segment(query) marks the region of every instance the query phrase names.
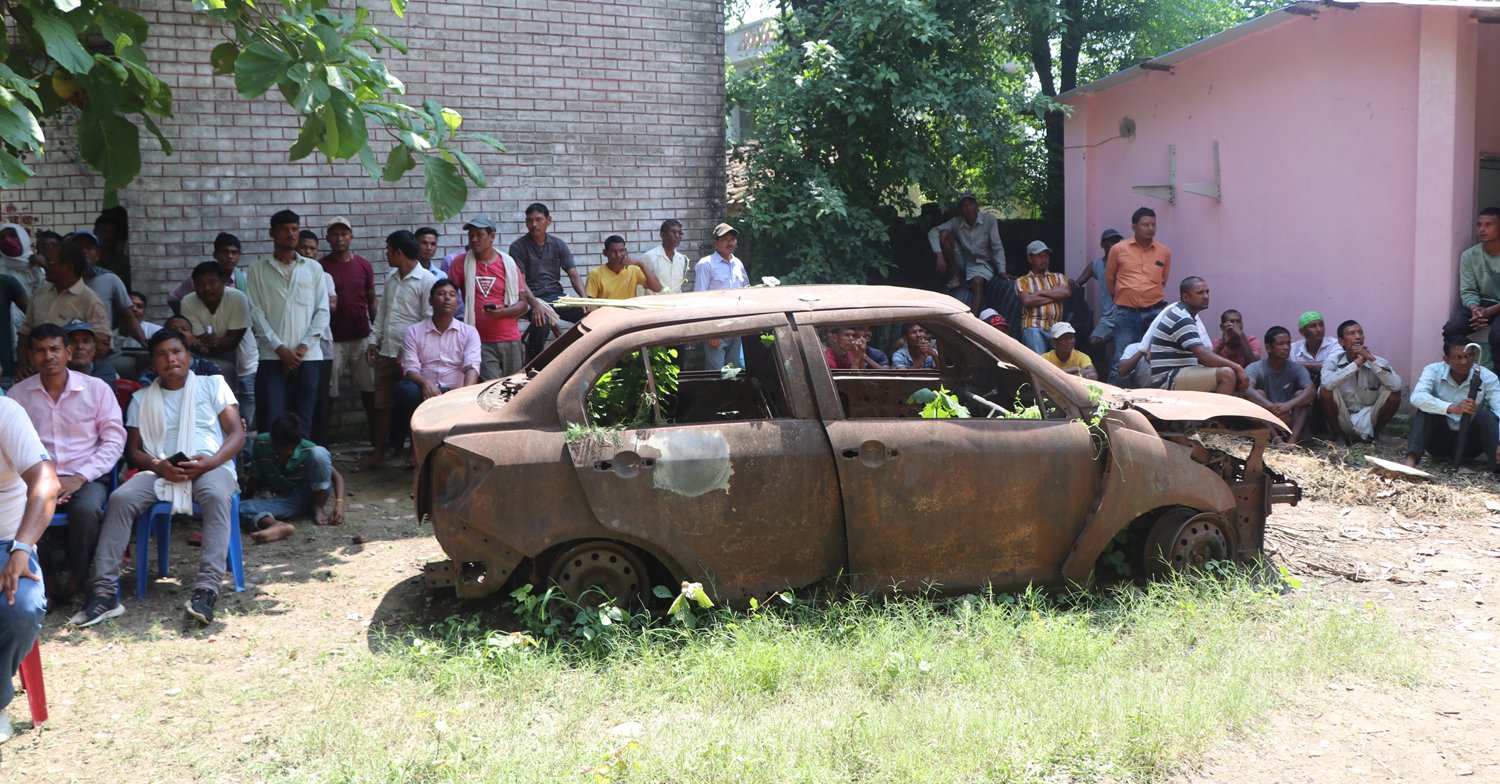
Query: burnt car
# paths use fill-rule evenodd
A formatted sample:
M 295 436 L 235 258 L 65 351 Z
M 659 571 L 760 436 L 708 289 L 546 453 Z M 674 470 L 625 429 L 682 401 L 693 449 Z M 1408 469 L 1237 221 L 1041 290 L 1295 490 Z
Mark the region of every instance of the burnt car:
M 859 591 L 1005 589 L 1087 582 L 1105 550 L 1123 530 L 1145 572 L 1185 570 L 1212 560 L 1245 561 L 1259 555 L 1272 504 L 1298 502 L 1300 488 L 1267 468 L 1262 457 L 1279 420 L 1242 398 L 1202 393 L 1121 390 L 1065 374 L 946 295 L 900 288 L 808 285 L 650 297 L 648 309 L 604 307 L 591 313 L 516 376 L 447 393 L 422 404 L 412 423 L 419 462 L 415 507 L 451 560 L 427 565 L 428 585 L 454 587 L 463 598 L 489 595 L 514 582 L 555 583 L 575 598 L 592 587 L 625 601 L 649 598 L 654 585 L 701 581 L 718 600 L 732 602 L 836 579 Z M 937 340 L 939 360 L 927 369 L 830 369 L 823 339 L 831 328 L 855 326 L 888 335 L 915 321 Z M 744 369 L 697 369 L 703 343 L 738 337 L 743 348 Z M 946 392 L 970 410 L 969 417 L 925 418 L 921 401 Z M 1202 432 L 1236 437 L 1208 439 L 1224 448 L 1204 446 Z

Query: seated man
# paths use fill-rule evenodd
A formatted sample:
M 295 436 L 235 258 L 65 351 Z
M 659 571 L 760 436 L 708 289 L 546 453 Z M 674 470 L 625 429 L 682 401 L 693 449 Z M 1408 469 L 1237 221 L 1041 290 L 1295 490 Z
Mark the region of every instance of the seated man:
M 931 339 L 923 326 L 914 322 L 902 326 L 903 344 L 892 354 L 892 366 L 897 369 L 936 369 L 938 353 L 936 342 Z
M 1292 343 L 1290 360 L 1303 366 L 1309 373 L 1314 385 L 1321 385 L 1321 372 L 1323 363 L 1338 347 L 1334 342 L 1325 340 L 1325 326 L 1323 317 L 1318 311 L 1306 311 L 1298 319 L 1298 332 L 1303 338 Z
M 173 315 L 168 318 L 162 328 L 179 332 L 191 352 L 197 348 L 196 340 L 193 335 L 190 320 L 184 315 Z M 189 367 L 190 371 L 201 376 L 217 376 L 222 375 L 222 369 L 216 362 L 199 356 L 192 356 Z M 136 381 L 143 387 L 148 386 L 158 378 L 153 365 L 143 372 Z
M 66 362 L 69 354 L 63 329 L 53 324 L 39 324 L 28 337 L 30 361 L 37 373 L 16 384 L 8 394 L 25 409 L 53 462 L 61 483 L 56 509 L 68 515 L 68 525 L 58 533 L 66 535 L 67 581 L 57 581 L 48 592 L 50 601 L 57 606 L 68 602 L 88 578 L 110 488 L 108 484 L 125 445 L 125 431 L 113 388 L 99 379 L 71 370 Z M 92 342 L 92 330 L 84 325 Z
M 236 521 L 231 520 L 231 499 L 239 491 L 233 459 L 244 449 L 243 429 L 233 394 L 221 376 L 199 376 L 189 371 L 190 355 L 183 334 L 165 327 L 147 341 L 152 363 L 159 377 L 155 383 L 135 393 L 127 415 L 126 460 L 140 471 L 111 494 L 93 565 L 92 594 L 70 621 L 75 626 L 88 627 L 125 612 L 117 597 L 119 570 L 136 518 L 159 501 L 170 502 L 174 513 L 191 514 L 195 500 L 201 508 L 204 529 L 199 568 L 186 611 L 203 626 L 211 622 L 225 566 L 230 536 L 238 536 Z M 138 553 L 138 568 L 144 568 L 145 553 Z
M 869 355 L 868 340 L 861 327 L 836 326 L 829 329 L 827 335 L 828 348 L 824 352 L 825 361 L 830 369 L 880 369 L 884 366 L 877 362 Z
M 162 327 L 161 325 L 145 321 L 145 310 L 149 302 L 145 295 L 137 291 L 129 291 L 129 297 L 132 303 L 131 311 L 139 325 L 143 336 L 147 339 Z M 117 348 L 143 350 L 144 346 L 133 338 L 123 335 L 117 330 L 114 334 L 114 343 Z
M 1242 367 L 1247 367 L 1258 360 L 1264 351 L 1254 335 L 1247 335 L 1243 327 L 1243 318 L 1239 311 L 1231 309 L 1223 312 L 1220 323 L 1221 336 L 1213 342 L 1213 352 L 1234 362 Z
M 1274 414 L 1293 431 L 1287 442 L 1294 445 L 1300 441 L 1306 428 L 1316 390 L 1306 369 L 1289 359 L 1291 348 L 1290 332 L 1285 327 L 1273 326 L 1265 335 L 1266 356 L 1245 368 L 1252 384 L 1246 391 L 1246 397 Z
M 327 449 L 302 438 L 303 426 L 296 412 L 286 411 L 274 422 L 270 432 L 257 435 L 252 443 L 252 456 L 247 468 L 247 486 L 240 507 L 241 522 L 252 527 L 251 539 L 259 543 L 274 542 L 291 536 L 295 530 L 288 518 L 310 514 L 316 525 L 341 525 L 345 512 L 344 481 L 333 465 Z M 335 497 L 333 512 L 324 512 L 331 486 Z
M 107 311 L 99 298 L 85 283 L 83 277 L 89 266 L 89 259 L 75 242 L 64 242 L 59 245 L 55 260 L 49 258 L 46 269 L 47 282 L 37 289 L 23 320 L 16 328 L 18 340 L 15 356 L 18 364 L 17 373 L 22 376 L 30 374 L 24 338 L 39 323 L 50 323 L 64 325 L 76 320 L 86 322 L 93 328 L 96 339 L 101 345 L 101 353 L 108 355 L 108 342 L 111 336 Z
M 480 338 L 477 328 L 455 319 L 458 302 L 458 289 L 451 279 L 438 279 L 432 286 L 429 301 L 432 307 L 432 317 L 409 326 L 403 338 L 401 354 L 403 377 L 394 388 L 395 405 L 391 423 L 391 442 L 403 442 L 409 434 L 411 417 L 423 400 L 429 399 L 455 388 L 472 385 L 478 382 L 481 359 Z
M 890 359 L 887 354 L 874 346 L 873 329 L 866 324 L 855 328 L 864 345 L 866 355 L 874 363 L 871 367 L 889 368 L 891 364 Z
M 1045 353 L 1042 357 L 1052 364 L 1068 373 L 1092 380 L 1098 380 L 1097 372 L 1093 366 L 1091 358 L 1087 354 L 1076 350 L 1076 331 L 1069 322 L 1057 322 L 1052 325 L 1050 333 L 1055 346 L 1054 350 Z
M 61 328 L 66 332 L 69 354 L 67 365 L 68 369 L 97 379 L 112 387 L 119 377 L 117 369 L 109 361 L 97 359 L 98 344 L 92 326 L 80 320 L 73 320 Z
M 1398 410 L 1402 381 L 1386 360 L 1375 355 L 1366 347 L 1363 329 L 1357 321 L 1347 320 L 1339 325 L 1337 332 L 1340 349 L 1328 357 L 1322 369 L 1322 386 L 1319 397 L 1326 421 L 1336 437 L 1348 443 L 1373 442 Z
M 1477 344 L 1468 344 L 1462 336 L 1445 338 L 1443 361 L 1426 365 L 1411 394 L 1411 403 L 1417 411 L 1411 416 L 1405 465 L 1416 468 L 1424 451 L 1443 462 L 1482 456 L 1493 471 L 1500 457 L 1500 421 L 1496 418 L 1500 409 L 1500 377 L 1475 362 L 1480 348 Z
M 624 238 L 618 235 L 611 235 L 605 239 L 603 254 L 606 263 L 590 271 L 587 278 L 584 296 L 591 298 L 614 299 L 627 299 L 636 297 L 637 287 L 643 287 L 651 293 L 660 293 L 662 286 L 654 271 L 641 261 L 630 259 Z
M 1196 320 L 1197 314 L 1207 309 L 1210 298 L 1209 286 L 1202 277 L 1190 276 L 1180 282 L 1180 301 L 1167 307 L 1153 323 L 1148 333 L 1148 354 L 1151 370 L 1149 386 L 1163 389 L 1217 392 L 1223 394 L 1233 394 L 1248 387 L 1249 380 L 1241 366 L 1212 352 Z

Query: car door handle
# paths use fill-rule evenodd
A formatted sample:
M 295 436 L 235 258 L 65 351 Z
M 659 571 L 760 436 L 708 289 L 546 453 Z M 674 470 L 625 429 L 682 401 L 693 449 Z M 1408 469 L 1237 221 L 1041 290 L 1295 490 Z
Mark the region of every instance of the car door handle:
M 592 463 L 593 468 L 600 471 L 621 473 L 623 475 L 627 473 L 633 474 L 636 469 L 653 468 L 656 461 L 652 458 L 643 458 L 633 453 L 620 453 L 612 460 L 599 460 Z
M 887 458 L 897 457 L 899 453 L 897 449 L 887 449 L 883 443 L 875 441 L 867 441 L 857 449 L 844 449 L 840 454 L 844 459 L 857 460 L 866 466 L 873 467 L 883 464 Z

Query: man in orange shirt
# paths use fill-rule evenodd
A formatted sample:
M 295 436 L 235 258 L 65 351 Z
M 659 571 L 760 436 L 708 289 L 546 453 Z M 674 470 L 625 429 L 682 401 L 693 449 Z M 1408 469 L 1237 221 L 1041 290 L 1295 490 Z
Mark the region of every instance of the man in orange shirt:
M 1141 339 L 1145 329 L 1166 306 L 1164 287 L 1171 273 L 1171 252 L 1164 244 L 1156 241 L 1156 214 L 1151 208 L 1141 207 L 1132 214 L 1133 238 L 1114 244 L 1107 255 L 1105 284 L 1115 303 L 1116 318 L 1114 335 L 1116 348 L 1114 366 L 1111 370 L 1110 381 L 1115 381 L 1120 357 L 1124 349 Z

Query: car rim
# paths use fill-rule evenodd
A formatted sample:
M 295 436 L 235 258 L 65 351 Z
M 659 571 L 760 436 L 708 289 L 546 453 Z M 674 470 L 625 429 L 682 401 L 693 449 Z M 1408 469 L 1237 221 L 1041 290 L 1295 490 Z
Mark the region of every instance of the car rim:
M 1193 571 L 1202 569 L 1211 561 L 1230 560 L 1232 552 L 1228 529 L 1222 517 L 1204 512 L 1179 521 L 1180 516 L 1174 515 L 1159 521 L 1148 542 L 1148 563 L 1154 564 L 1156 573 Z
M 562 554 L 553 564 L 549 577 L 572 600 L 577 601 L 592 589 L 597 589 L 623 606 L 643 600 L 647 584 L 647 576 L 641 559 L 626 546 L 608 542 L 590 542 L 575 547 Z

